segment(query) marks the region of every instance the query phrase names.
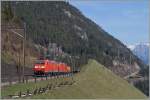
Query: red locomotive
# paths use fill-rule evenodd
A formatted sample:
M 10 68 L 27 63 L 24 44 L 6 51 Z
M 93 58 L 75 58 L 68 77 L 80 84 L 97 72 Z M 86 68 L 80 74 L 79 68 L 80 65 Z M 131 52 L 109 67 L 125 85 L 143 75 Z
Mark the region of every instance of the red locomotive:
M 47 74 L 52 75 L 64 74 L 72 72 L 71 71 L 70 65 L 69 67 L 67 64 L 54 61 L 50 60 L 40 60 L 36 61 L 36 62 L 33 69 L 35 75 L 49 75 Z

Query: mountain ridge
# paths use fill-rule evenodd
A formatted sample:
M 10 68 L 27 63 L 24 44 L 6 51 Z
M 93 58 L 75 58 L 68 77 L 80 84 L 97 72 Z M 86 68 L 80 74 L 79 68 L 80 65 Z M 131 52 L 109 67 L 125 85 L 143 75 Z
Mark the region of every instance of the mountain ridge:
M 103 65 L 104 65 L 111 70 L 116 74 L 119 76 L 124 77 L 133 73 L 141 70 L 145 64 L 138 58 L 122 43 L 109 34 L 104 30 L 92 21 L 84 16 L 78 9 L 71 5 L 67 2 L 49 1 L 42 2 L 40 1 L 36 2 L 28 1 L 24 2 L 20 1 L 14 2 L 16 1 L 12 1 L 10 2 L 2 2 L 2 15 L 3 13 L 2 19 L 5 19 L 8 15 L 7 16 L 7 11 L 5 11 L 6 5 L 9 5 L 18 23 L 22 20 L 26 22 L 27 26 L 27 38 L 28 44 L 32 44 L 32 46 L 28 46 L 28 48 L 32 47 L 34 48 L 29 50 L 31 51 L 40 52 L 40 48 L 44 48 L 48 49 L 49 45 L 53 43 L 58 47 L 64 52 L 64 55 L 68 55 L 72 57 L 74 56 L 80 59 L 78 59 L 79 63 L 78 67 L 87 63 L 88 59 L 95 59 Z M 9 45 L 13 44 L 13 40 L 9 41 Z M 7 43 L 3 43 L 2 48 L 4 48 L 5 47 Z M 29 56 L 33 56 L 33 54 L 29 52 L 28 53 Z M 8 51 L 5 49 L 3 49 L 3 51 Z M 51 48 L 49 48 L 49 51 L 51 51 Z M 37 54 L 36 52 L 36 58 L 37 56 L 38 52 Z M 1 38 L 4 39 L 8 39 L 6 38 Z M 10 18 L 12 18 L 13 19 L 11 15 Z M 12 46 L 12 48 L 16 48 L 14 47 Z M 44 55 L 43 53 L 42 51 L 42 55 Z M 6 22 L 1 22 L 4 23 Z
M 128 48 L 131 49 L 133 53 L 141 59 L 144 63 L 148 65 L 149 63 L 149 50 L 150 44 L 147 42 L 143 43 L 138 43 L 134 45 L 129 45 Z
M 135 56 L 125 45 L 118 40 L 116 39 L 105 31 L 92 21 L 84 16 L 80 11 L 73 6 L 71 5 L 67 2 L 59 2 L 55 1 L 51 2 L 50 1 L 44 2 L 29 2 L 31 1 L 23 2 L 15 2 L 11 1 L 13 2 L 2 2 L 4 7 L 9 3 L 15 16 L 19 19 L 25 21 L 27 25 L 27 40 L 31 40 L 31 42 L 35 43 L 35 44 L 43 46 L 47 48 L 50 43 L 57 43 L 55 44 L 61 46 L 62 51 L 63 51 L 72 56 L 79 56 L 80 61 L 83 61 L 79 63 L 86 63 L 82 60 L 84 59 L 87 63 L 87 59 L 91 58 L 95 59 L 118 75 L 122 77 L 123 77 L 132 73 L 138 71 L 145 66 L 142 61 Z M 3 6 L 2 9 L 3 11 Z

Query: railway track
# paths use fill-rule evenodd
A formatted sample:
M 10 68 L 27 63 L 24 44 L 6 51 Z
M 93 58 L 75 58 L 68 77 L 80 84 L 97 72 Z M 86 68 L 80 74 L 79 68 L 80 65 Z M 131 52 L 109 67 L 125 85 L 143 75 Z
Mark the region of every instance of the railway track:
M 25 75 L 24 83 L 33 82 L 35 82 L 36 84 L 36 82 L 50 79 L 56 78 L 60 78 L 69 77 L 73 75 L 72 73 L 68 74 L 60 75 L 55 76 L 57 75 L 51 76 L 37 75 L 29 74 L 31 75 Z M 20 83 L 23 83 L 23 79 L 21 82 L 17 81 L 7 82 L 3 82 L 1 83 L 1 87 L 7 86 Z

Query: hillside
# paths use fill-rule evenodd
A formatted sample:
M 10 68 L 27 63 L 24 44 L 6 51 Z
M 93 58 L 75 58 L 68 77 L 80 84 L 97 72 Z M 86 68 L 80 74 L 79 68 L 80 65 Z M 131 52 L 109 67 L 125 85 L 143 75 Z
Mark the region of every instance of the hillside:
M 131 85 L 126 81 L 122 79 L 114 74 L 104 66 L 98 63 L 97 61 L 93 60 L 89 60 L 87 65 L 83 66 L 81 72 L 75 75 L 73 78 L 75 82 L 73 85 L 62 86 L 47 92 L 47 93 L 35 95 L 35 96 L 28 97 L 28 99 L 31 98 L 37 99 L 38 98 L 43 99 L 48 98 L 46 99 L 54 98 L 52 99 L 60 98 L 69 99 L 67 98 L 74 99 L 80 98 L 92 99 L 97 98 L 118 99 L 116 98 L 123 99 L 139 99 L 146 98 L 146 96 L 137 89 Z M 42 86 L 43 87 L 47 85 L 45 84 L 52 83 L 57 80 L 52 79 L 51 80 L 43 81 L 35 83 L 19 84 L 14 85 L 7 87 L 2 88 L 2 96 L 6 96 L 10 94 L 16 94 L 19 90 L 23 91 L 21 92 L 26 91 L 26 89 L 30 89 L 31 90 L 35 88 L 36 87 Z M 59 80 L 58 78 L 57 81 L 62 81 L 61 77 Z M 71 79 L 66 79 L 69 80 Z
M 109 70 L 94 60 L 89 60 L 88 64 L 84 66 L 82 72 L 77 75 L 74 78 L 76 82 L 76 83 L 71 86 L 63 87 L 59 89 L 57 89 L 51 92 L 44 94 L 32 97 L 33 98 L 70 98 L 70 99 L 75 98 L 92 98 L 90 99 L 97 98 L 105 98 L 118 99 L 116 98 L 125 99 L 140 99 L 145 98 L 144 94 L 132 86 L 130 85 L 124 80 L 120 78 L 114 74 Z
M 23 27 L 23 22 L 26 22 L 27 27 L 26 28 L 27 38 L 26 43 L 27 41 L 26 50 L 26 67 L 32 67 L 33 60 L 37 59 L 40 55 L 44 56 L 45 53 L 42 48 L 48 49 L 47 54 L 48 55 L 52 56 L 57 53 L 51 53 L 51 51 L 58 51 L 62 52 L 62 56 L 69 57 L 76 62 L 75 65 L 70 65 L 80 69 L 80 66 L 86 64 L 89 59 L 94 59 L 109 69 L 117 75 L 122 77 L 122 78 L 133 73 L 138 72 L 146 65 L 142 61 L 135 56 L 123 43 L 116 39 L 95 23 L 89 19 L 84 16 L 78 9 L 71 5 L 67 2 L 47 1 L 43 2 L 39 1 L 38 2 L 26 1 L 27 2 L 20 1 L 16 1 L 8 2 L 2 1 L 2 25 L 7 25 Z M 18 61 L 19 56 L 22 59 L 22 48 L 20 43 L 22 43 L 20 40 L 13 36 L 11 32 L 2 31 L 2 63 L 4 63 L 1 70 L 5 69 L 8 73 L 10 69 L 6 69 L 5 65 L 7 65 L 12 62 L 10 66 L 14 66 L 14 67 L 18 64 L 22 65 L 22 60 Z M 65 58 L 61 61 L 68 63 Z M 51 57 L 54 59 L 55 57 Z
M 52 2 L 49 1 L 45 2 L 32 2 L 28 1 L 30 2 L 2 2 L 2 11 L 5 7 L 5 5 L 11 4 L 12 11 L 18 20 L 23 20 L 27 25 L 27 40 L 31 40 L 34 43 L 46 47 L 44 48 L 48 48 L 49 44 L 54 43 L 56 43 L 56 45 L 60 46 L 62 50 L 63 51 L 70 55 L 74 56 L 78 56 L 81 62 L 79 62 L 84 64 L 83 57 L 87 61 L 88 58 L 92 58 L 95 59 L 110 69 L 115 73 L 118 75 L 123 77 L 136 71 L 139 71 L 142 66 L 146 66 L 135 56 L 134 56 L 132 52 L 123 44 L 112 36 L 110 35 L 100 27 L 92 21 L 84 16 L 80 11 L 71 5 L 67 2 L 56 2 L 58 1 Z M 2 20 L 3 18 L 5 16 L 2 16 Z
M 149 43 L 138 43 L 135 45 L 130 45 L 129 47 L 136 56 L 140 58 L 138 59 L 140 59 L 147 65 L 149 65 Z M 147 67 L 141 69 L 139 73 L 143 76 L 143 79 L 139 81 L 136 80 L 135 83 L 133 80 L 134 85 L 139 89 L 142 91 L 144 91 L 142 92 L 148 96 L 149 96 L 149 79 L 148 81 L 149 77 L 149 66 L 145 66 Z

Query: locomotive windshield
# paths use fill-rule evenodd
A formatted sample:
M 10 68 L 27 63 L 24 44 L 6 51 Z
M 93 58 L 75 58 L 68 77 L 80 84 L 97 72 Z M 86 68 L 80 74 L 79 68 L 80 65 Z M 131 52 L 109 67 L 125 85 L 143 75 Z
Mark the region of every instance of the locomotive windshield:
M 38 60 L 38 62 L 37 60 L 35 64 L 44 64 L 45 63 L 44 60 Z

